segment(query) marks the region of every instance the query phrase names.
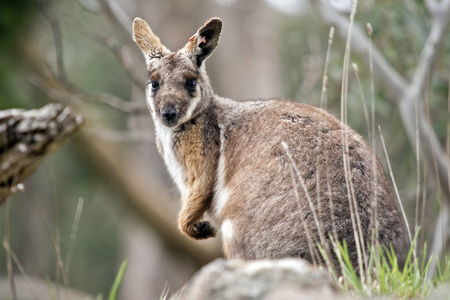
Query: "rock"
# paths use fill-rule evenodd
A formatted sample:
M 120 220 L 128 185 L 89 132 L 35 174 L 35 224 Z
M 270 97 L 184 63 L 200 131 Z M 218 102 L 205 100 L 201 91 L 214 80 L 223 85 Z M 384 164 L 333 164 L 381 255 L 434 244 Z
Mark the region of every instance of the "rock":
M 269 260 L 249 261 L 217 259 L 200 270 L 185 287 L 178 291 L 171 299 L 176 300 L 241 300 L 298 299 L 312 299 L 316 300 L 325 299 L 351 299 L 342 293 L 325 272 L 314 268 L 308 263 L 299 259 Z
M 427 297 L 427 300 L 446 300 L 450 299 L 450 284 L 447 283 L 439 286 L 433 291 L 429 297 Z

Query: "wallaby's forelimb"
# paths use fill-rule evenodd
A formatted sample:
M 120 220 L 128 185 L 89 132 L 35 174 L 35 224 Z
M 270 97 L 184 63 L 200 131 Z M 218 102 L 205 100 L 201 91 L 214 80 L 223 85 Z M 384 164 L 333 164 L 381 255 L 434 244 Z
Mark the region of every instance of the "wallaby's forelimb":
M 210 207 L 211 203 L 211 196 L 207 197 L 210 199 L 205 199 L 205 195 L 200 194 L 196 193 L 189 194 L 188 200 L 183 201 L 183 205 L 178 217 L 178 224 L 181 231 L 188 236 L 195 239 L 206 239 L 210 237 L 214 237 L 216 233 L 212 225 L 207 221 L 202 220 L 204 212 Z

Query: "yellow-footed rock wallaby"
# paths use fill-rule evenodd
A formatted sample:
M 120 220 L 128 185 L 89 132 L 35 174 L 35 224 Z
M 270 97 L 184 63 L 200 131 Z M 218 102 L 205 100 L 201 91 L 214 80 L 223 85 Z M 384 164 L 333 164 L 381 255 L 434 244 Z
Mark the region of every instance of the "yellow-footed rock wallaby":
M 133 24 L 134 39 L 143 52 L 149 73 L 146 98 L 155 125 L 158 148 L 173 179 L 180 191 L 182 206 L 178 221 L 180 230 L 193 239 L 205 239 L 221 233 L 225 255 L 229 258 L 252 259 L 300 257 L 312 262 L 323 262 L 316 245 L 321 244 L 324 249 L 331 249 L 331 240 L 346 241 L 352 263 L 357 266 L 359 244 L 364 251 L 372 242 L 399 251 L 403 243 L 405 228 L 382 166 L 362 137 L 326 111 L 312 106 L 277 99 L 244 101 L 236 101 L 215 95 L 205 70 L 205 60 L 215 51 L 222 29 L 222 21 L 217 18 L 210 19 L 189 39 L 184 47 L 176 52 L 168 50 L 142 19 L 136 18 Z M 330 260 L 336 264 L 336 255 L 330 250 Z

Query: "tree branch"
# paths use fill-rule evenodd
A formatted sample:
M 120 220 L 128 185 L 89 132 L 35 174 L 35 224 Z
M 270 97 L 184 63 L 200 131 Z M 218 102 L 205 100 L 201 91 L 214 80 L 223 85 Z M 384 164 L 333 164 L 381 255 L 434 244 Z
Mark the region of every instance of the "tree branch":
M 102 103 L 125 113 L 137 115 L 149 115 L 148 109 L 145 104 L 141 104 L 125 101 L 114 95 L 106 93 L 96 94 L 91 94 L 82 92 L 76 93 L 74 91 L 70 91 L 70 87 L 59 81 L 52 78 L 46 77 L 42 75 L 31 76 L 30 81 L 39 88 L 51 99 L 55 101 L 73 105 L 79 105 L 81 101 L 86 101 Z
M 425 0 L 425 4 L 427 9 L 430 14 L 430 15 L 434 16 L 434 15 L 436 11 L 437 4 L 436 0 Z
M 421 153 L 424 154 L 423 147 L 426 143 L 430 150 L 426 158 L 431 165 L 437 165 L 438 181 L 447 197 L 447 201 L 450 203 L 448 172 L 448 159 L 435 134 L 427 120 L 424 109 L 423 100 L 424 82 L 432 68 L 437 54 L 441 47 L 450 18 L 450 0 L 442 0 L 439 4 L 439 14 L 435 14 L 429 36 L 424 46 L 419 65 L 410 84 L 400 75 L 392 67 L 385 59 L 377 48 L 373 45 L 373 62 L 375 79 L 384 89 L 387 93 L 388 97 L 399 107 L 400 114 L 405 129 L 413 149 L 416 141 L 415 122 L 415 102 L 417 101 L 418 116 L 419 140 L 422 141 L 421 145 Z M 334 11 L 323 1 L 311 1 L 311 3 L 316 9 L 323 21 L 329 25 L 335 27 L 338 34 L 345 40 L 350 22 Z M 370 57 L 368 52 L 369 46 L 369 41 L 367 37 L 358 26 L 354 26 L 352 32 L 353 38 L 352 49 L 359 54 L 369 65 Z
M 60 24 L 58 19 L 53 14 L 49 12 L 48 4 L 46 0 L 36 0 L 37 5 L 44 17 L 49 23 L 51 28 L 54 40 L 56 57 L 57 75 L 56 77 L 65 82 L 67 78 L 63 60 L 63 52 L 62 33 Z
M 27 178 L 37 167 L 45 156 L 62 146 L 67 140 L 80 127 L 83 122 L 82 117 L 74 112 L 68 107 L 64 107 L 58 104 L 51 104 L 39 109 L 26 111 L 16 109 L 0 111 L 0 204 L 13 192 L 13 188 Z
M 101 9 L 106 16 L 109 21 L 117 28 L 120 34 L 123 41 L 127 42 L 131 41 L 132 34 L 132 30 L 131 23 L 132 25 L 132 20 L 125 12 L 116 1 L 112 0 L 96 0 L 99 2 Z

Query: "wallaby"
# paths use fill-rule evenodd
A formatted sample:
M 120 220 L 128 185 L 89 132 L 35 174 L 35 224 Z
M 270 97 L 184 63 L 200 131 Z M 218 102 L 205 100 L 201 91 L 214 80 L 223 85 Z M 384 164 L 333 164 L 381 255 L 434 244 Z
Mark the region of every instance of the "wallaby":
M 227 258 L 251 259 L 300 257 L 312 262 L 321 260 L 317 247 L 318 243 L 328 248 L 333 237 L 340 242 L 346 241 L 352 263 L 357 265 L 357 236 L 362 237 L 360 245 L 366 250 L 374 235 L 378 244 L 400 251 L 405 233 L 405 228 L 382 166 L 361 136 L 329 113 L 316 107 L 277 99 L 246 101 L 236 101 L 215 95 L 205 70 L 205 61 L 216 49 L 222 29 L 222 21 L 217 18 L 210 19 L 191 37 L 183 48 L 176 52 L 171 52 L 163 45 L 144 20 L 136 18 L 133 23 L 134 40 L 143 52 L 149 73 L 146 100 L 154 121 L 158 148 L 181 195 L 182 208 L 178 220 L 180 230 L 193 239 L 204 239 L 215 236 L 217 231 L 222 235 L 224 253 Z

